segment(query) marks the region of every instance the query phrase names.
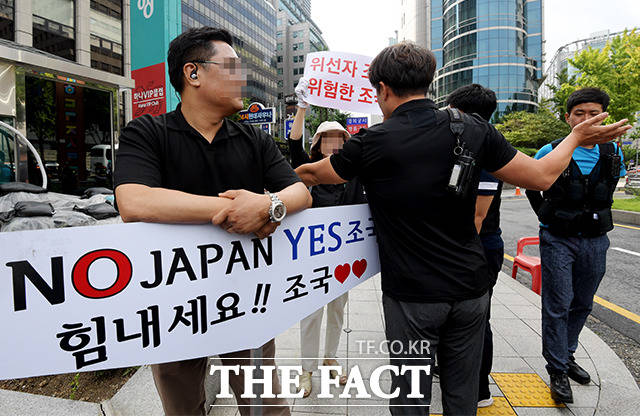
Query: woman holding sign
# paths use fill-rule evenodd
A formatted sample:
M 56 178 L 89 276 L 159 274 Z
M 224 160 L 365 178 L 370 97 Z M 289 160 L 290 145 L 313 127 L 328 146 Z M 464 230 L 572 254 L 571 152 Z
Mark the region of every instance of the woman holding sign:
M 309 155 L 303 149 L 302 139 L 306 111 L 309 106 L 305 101 L 308 91 L 308 82 L 305 78 L 301 78 L 295 90 L 298 100 L 298 107 L 288 141 L 290 149 L 292 164 L 294 168 L 304 164 L 318 161 L 337 152 L 350 137 L 349 133 L 337 121 L 325 121 L 320 124 L 313 137 Z M 320 333 L 324 309 L 324 306 L 301 321 L 301 341 L 303 374 L 300 379 L 299 391 L 304 390 L 303 397 L 307 397 L 311 392 L 311 379 L 312 373 L 317 367 L 317 358 L 319 354 Z M 367 203 L 363 188 L 357 178 L 347 183 L 338 185 L 320 185 L 312 187 L 313 207 L 323 207 Z M 343 324 L 344 309 L 348 299 L 348 292 L 326 305 L 327 319 L 324 358 L 323 365 L 339 365 L 335 359 Z M 342 371 L 339 381 L 342 386 L 347 383 L 346 371 Z M 332 378 L 338 377 L 338 373 L 332 369 L 331 374 Z

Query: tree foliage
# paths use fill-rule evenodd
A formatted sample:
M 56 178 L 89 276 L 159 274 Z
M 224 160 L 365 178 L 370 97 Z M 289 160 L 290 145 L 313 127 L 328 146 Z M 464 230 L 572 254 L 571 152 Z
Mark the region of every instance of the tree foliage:
M 611 101 L 608 111 L 610 115 L 608 121 L 626 118 L 632 123 L 636 121 L 635 113 L 640 111 L 640 32 L 635 30 L 625 32 L 609 41 L 603 49 L 588 48 L 576 54 L 574 58 L 569 60 L 570 64 L 576 69 L 577 73 L 576 77 L 568 77 L 566 73 L 559 74 L 560 86 L 552 89 L 555 95 L 553 100 L 555 109 L 561 116 L 566 110 L 566 101 L 571 92 L 579 88 L 588 87 L 598 87 L 609 94 Z
M 531 153 L 531 149 L 538 149 L 556 139 L 564 137 L 569 134 L 570 128 L 565 122 L 558 120 L 549 109 L 542 107 L 538 112 L 532 113 L 524 111 L 509 113 L 502 118 L 501 123 L 494 125 L 499 130 L 512 145 L 519 148 L 525 153 Z
M 250 98 L 244 97 L 242 98 L 243 102 L 243 110 L 249 109 L 248 108 L 252 101 L 251 102 Z M 240 117 L 238 113 L 234 113 L 234 114 L 226 118 L 233 121 L 240 122 Z
M 553 97 L 550 100 L 550 106 L 552 110 L 558 117 L 562 121 L 564 121 L 564 115 L 566 111 L 566 104 L 569 96 L 578 88 L 576 85 L 576 77 L 574 76 L 569 77 L 567 68 L 566 68 L 556 75 L 556 81 L 558 85 L 549 85 L 553 93 Z
M 305 121 L 307 129 L 313 134 L 315 133 L 318 127 L 322 122 L 327 121 L 335 121 L 339 122 L 342 126 L 346 128 L 346 119 L 351 115 L 348 113 L 344 113 L 339 110 L 322 107 L 311 106 L 312 111 L 308 113 Z

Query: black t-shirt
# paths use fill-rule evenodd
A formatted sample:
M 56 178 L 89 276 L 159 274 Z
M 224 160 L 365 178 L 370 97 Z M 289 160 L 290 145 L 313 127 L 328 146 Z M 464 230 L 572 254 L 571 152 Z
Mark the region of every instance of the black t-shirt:
M 481 242 L 486 249 L 497 249 L 503 247 L 503 241 L 501 237 L 500 219 L 501 194 L 503 186 L 503 182 L 499 180 L 484 170 L 481 171 L 478 191 L 478 195 L 493 197 L 485 218 L 483 221 L 480 233 Z
M 182 191 L 196 195 L 215 196 L 222 192 L 233 189 L 243 189 L 257 193 L 263 193 L 265 189 L 275 193 L 301 180 L 283 157 L 272 138 L 260 129 L 225 119 L 222 126 L 211 143 L 185 121 L 179 105 L 175 111 L 156 117 L 146 115 L 133 120 L 124 128 L 120 137 L 114 174 L 116 186 L 127 183 L 133 183 Z
M 479 118 L 463 114 L 465 122 L 464 140 L 476 151 L 477 166 L 468 193 L 464 198 L 454 196 L 447 188 L 453 165 L 456 140 L 450 129 L 448 115 L 436 109 L 432 101 L 424 99 L 408 102 L 398 107 L 387 121 L 367 129 L 363 129 L 346 143 L 341 151 L 331 157 L 331 163 L 337 174 L 347 181 L 358 175 L 365 188 L 377 232 L 382 274 L 382 290 L 388 295 L 398 300 L 412 302 L 446 302 L 475 298 L 484 294 L 491 284 L 486 262 L 474 222 L 475 205 L 480 167 L 492 172 L 505 166 L 515 156 L 516 151 L 495 128 Z

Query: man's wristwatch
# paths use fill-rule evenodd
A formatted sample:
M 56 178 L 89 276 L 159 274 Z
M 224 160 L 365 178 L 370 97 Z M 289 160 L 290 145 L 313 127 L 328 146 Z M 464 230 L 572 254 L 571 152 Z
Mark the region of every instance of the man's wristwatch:
M 267 194 L 271 200 L 271 204 L 269 210 L 269 218 L 271 222 L 281 222 L 285 218 L 286 214 L 286 207 L 283 202 L 279 199 L 277 195 L 272 193 L 267 192 Z

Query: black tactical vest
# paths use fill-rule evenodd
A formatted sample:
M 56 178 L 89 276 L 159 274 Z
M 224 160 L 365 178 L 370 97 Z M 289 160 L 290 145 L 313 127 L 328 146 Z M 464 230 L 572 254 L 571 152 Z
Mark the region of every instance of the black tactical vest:
M 613 200 L 613 195 L 618 181 L 621 161 L 613 143 L 599 144 L 600 158 L 589 175 L 583 175 L 574 159 L 572 158 L 569 166 L 549 189 L 543 193 L 543 201 L 537 213 L 541 223 L 548 226 L 550 232 L 556 235 L 565 237 L 574 236 L 593 237 L 603 235 L 613 229 L 611 207 Z M 560 143 L 561 139 L 552 142 L 553 149 Z

